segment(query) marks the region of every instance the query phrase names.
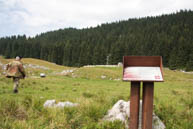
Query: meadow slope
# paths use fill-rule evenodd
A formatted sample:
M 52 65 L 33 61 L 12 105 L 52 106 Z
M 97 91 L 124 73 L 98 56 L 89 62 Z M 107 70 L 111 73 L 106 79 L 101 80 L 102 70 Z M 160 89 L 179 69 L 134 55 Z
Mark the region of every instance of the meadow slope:
M 26 67 L 27 76 L 28 77 L 21 81 L 18 94 L 12 94 L 12 80 L 4 77 L 3 70 L 0 64 L 0 129 L 68 129 L 124 129 L 124 125 L 120 121 L 110 122 L 103 122 L 102 119 L 109 109 L 120 99 L 129 100 L 130 92 L 130 82 L 122 82 L 122 67 L 116 67 L 111 68 L 105 67 L 92 67 L 90 68 L 86 67 L 76 68 L 60 66 L 55 64 L 40 60 L 27 58 L 22 60 Z M 193 129 L 193 74 L 184 73 L 179 71 L 172 71 L 164 67 L 164 78 L 165 82 L 161 83 L 155 83 L 154 102 L 154 111 L 166 125 L 167 129 Z M 79 103 L 79 107 L 59 109 L 47 109 L 43 108 L 43 103 L 49 99 L 54 99 L 57 101 L 69 101 Z M 5 64 L 10 61 L 0 57 L 0 63 Z M 47 75 L 45 78 L 40 78 L 39 74 L 43 72 Z M 70 72 L 65 72 L 69 70 L 73 70 Z

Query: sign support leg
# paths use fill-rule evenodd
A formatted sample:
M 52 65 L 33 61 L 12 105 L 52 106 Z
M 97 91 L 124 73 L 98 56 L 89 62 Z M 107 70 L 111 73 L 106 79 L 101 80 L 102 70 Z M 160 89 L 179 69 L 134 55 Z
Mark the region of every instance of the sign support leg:
M 154 82 L 143 82 L 143 98 L 142 113 L 142 129 L 152 129 L 152 125 L 153 109 L 153 102 L 154 86 Z
M 131 91 L 130 96 L 130 123 L 129 128 L 132 129 L 138 129 L 139 119 L 139 114 L 140 98 L 140 82 L 131 82 L 131 88 L 130 93 Z

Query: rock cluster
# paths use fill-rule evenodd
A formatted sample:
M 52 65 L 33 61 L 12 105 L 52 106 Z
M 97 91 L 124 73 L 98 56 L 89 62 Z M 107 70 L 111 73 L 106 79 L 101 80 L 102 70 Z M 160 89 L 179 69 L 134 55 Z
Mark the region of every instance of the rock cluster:
M 85 67 L 118 67 L 118 65 L 85 65 L 87 66 L 82 66 Z
M 38 69 L 49 70 L 49 68 L 44 66 L 37 65 L 31 64 L 24 64 L 24 68 L 29 68 Z
M 193 72 L 187 72 L 183 70 L 180 70 L 181 72 L 189 74 L 193 74 Z
M 60 108 L 69 107 L 73 107 L 78 106 L 78 103 L 73 103 L 68 101 L 64 102 L 60 102 L 56 103 L 56 100 L 48 100 L 44 103 L 44 107 L 47 108 Z
M 69 70 L 64 70 L 59 74 L 64 75 L 68 75 L 69 73 L 73 73 L 74 70 L 72 69 L 67 69 Z
M 126 129 L 128 129 L 129 122 L 130 116 L 130 101 L 127 102 L 123 100 L 119 100 L 112 108 L 112 110 L 111 108 L 108 112 L 108 114 L 102 119 L 110 121 L 119 120 L 125 123 L 125 125 Z M 161 120 L 154 114 L 153 115 L 153 129 L 165 129 L 165 126 Z M 141 109 L 142 105 L 142 101 L 140 101 L 140 105 L 139 122 L 139 129 L 141 129 L 141 121 L 142 107 Z

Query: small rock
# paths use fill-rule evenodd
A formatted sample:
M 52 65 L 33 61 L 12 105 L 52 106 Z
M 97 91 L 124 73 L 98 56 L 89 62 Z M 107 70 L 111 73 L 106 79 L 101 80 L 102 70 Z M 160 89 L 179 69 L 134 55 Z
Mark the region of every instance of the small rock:
M 183 70 L 180 70 L 181 72 L 189 74 L 193 74 L 193 72 L 187 72 Z
M 61 73 L 61 75 L 68 75 L 68 74 L 73 72 L 75 70 L 70 69 L 68 70 L 63 70 Z
M 44 103 L 44 107 L 54 107 L 54 106 L 56 102 L 55 100 L 48 100 Z
M 118 67 L 122 67 L 123 65 L 122 61 L 121 63 L 120 61 L 118 64 Z
M 45 76 L 46 78 L 46 74 L 44 73 L 40 73 L 40 77 L 44 78 Z
M 72 74 L 72 78 L 76 78 L 77 76 L 77 74 L 76 76 L 73 72 Z
M 68 101 L 66 102 L 60 102 L 54 106 L 60 108 L 67 107 L 74 107 L 78 105 L 77 103 L 73 103 Z
M 24 68 L 28 68 L 39 69 L 49 70 L 49 68 L 48 67 L 42 66 L 31 64 L 26 64 L 25 63 Z
M 107 76 L 103 75 L 102 74 L 101 79 L 105 79 L 106 77 Z
M 113 80 L 117 81 L 120 81 L 122 79 L 118 78 Z

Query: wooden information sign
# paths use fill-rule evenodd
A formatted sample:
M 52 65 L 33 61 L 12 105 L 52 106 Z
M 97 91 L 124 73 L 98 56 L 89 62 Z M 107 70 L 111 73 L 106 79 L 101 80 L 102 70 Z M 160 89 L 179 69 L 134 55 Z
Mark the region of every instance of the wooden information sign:
M 154 82 L 164 82 L 163 77 L 162 62 L 162 58 L 159 56 L 124 56 L 123 59 L 123 81 L 130 81 L 131 83 L 130 105 L 130 121 L 129 128 L 132 129 L 138 129 L 139 120 L 139 116 L 140 96 L 140 82 L 143 82 L 143 96 L 142 113 L 142 129 L 152 129 L 152 125 L 153 107 L 153 100 Z

